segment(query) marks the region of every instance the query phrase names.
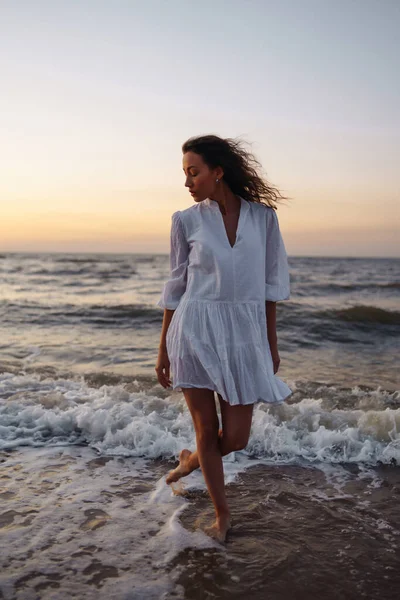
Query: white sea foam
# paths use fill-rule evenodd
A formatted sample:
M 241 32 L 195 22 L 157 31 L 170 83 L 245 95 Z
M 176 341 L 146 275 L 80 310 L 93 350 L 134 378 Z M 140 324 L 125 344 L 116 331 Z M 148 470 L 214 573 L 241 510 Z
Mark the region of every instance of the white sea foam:
M 26 583 L 30 591 L 49 582 L 54 575 L 54 563 L 63 577 L 61 588 L 52 590 L 52 599 L 79 594 L 83 584 L 87 587 L 84 598 L 98 598 L 97 590 L 86 586 L 92 578 L 103 577 L 102 597 L 117 597 L 126 599 L 159 598 L 173 591 L 175 598 L 184 598 L 184 590 L 177 584 L 185 561 L 173 559 L 193 549 L 226 553 L 226 549 L 197 529 L 192 531 L 183 527 L 180 516 L 191 505 L 185 496 L 176 496 L 165 482 L 165 470 L 157 480 L 155 458 L 176 458 L 183 447 L 195 448 L 195 438 L 192 421 L 183 398 L 178 393 L 165 399 L 139 392 L 128 392 L 123 385 L 92 388 L 82 380 L 42 379 L 35 375 L 16 375 L 0 374 L 0 447 L 4 450 L 21 447 L 19 452 L 4 453 L 2 467 L 7 470 L 6 492 L 14 508 L 6 516 L 13 521 L 3 529 L 4 544 L 0 557 L 12 556 L 26 573 L 36 574 Z M 382 531 L 390 550 L 398 547 L 399 532 L 379 514 L 369 509 L 369 499 L 382 482 L 374 465 L 400 459 L 398 426 L 400 410 L 386 405 L 385 395 L 376 392 L 376 402 L 368 401 L 369 409 L 328 409 L 324 397 L 304 399 L 295 404 L 268 407 L 262 404 L 255 407 L 252 431 L 247 450 L 224 457 L 225 483 L 235 481 L 238 475 L 253 465 L 300 465 L 319 468 L 324 474 L 327 485 L 307 488 L 311 502 L 323 503 L 350 498 L 354 484 L 353 468 L 347 463 L 356 463 L 359 478 L 363 479 L 363 494 L 357 501 L 357 508 L 371 528 Z M 10 570 L 0 575 L 1 588 L 11 597 L 21 571 Z M 205 489 L 205 481 L 198 469 L 184 479 L 184 490 Z M 272 492 L 265 486 L 260 503 L 273 503 L 280 490 Z M 365 402 L 365 395 L 360 393 L 360 402 Z M 344 533 L 353 531 L 350 523 Z M 190 553 L 185 557 L 190 565 Z
M 164 399 L 141 392 L 128 392 L 123 385 L 105 385 L 99 388 L 91 388 L 82 380 L 40 378 L 36 375 L 15 375 L 3 372 L 0 376 L 0 448 L 9 449 L 24 445 L 39 446 L 50 445 L 87 444 L 103 454 L 139 457 L 150 459 L 163 458 L 175 459 L 183 447 L 195 448 L 195 438 L 192 421 L 182 395 Z M 274 406 L 259 404 L 255 407 L 251 434 L 246 451 L 224 458 L 228 478 L 246 465 L 250 457 L 269 463 L 287 464 L 306 461 L 313 463 L 356 463 L 372 466 L 381 463 L 400 463 L 400 409 L 392 407 L 390 393 L 377 390 L 367 393 L 352 389 L 352 396 L 359 394 L 359 405 L 350 409 L 327 408 L 323 397 L 303 399 L 297 403 Z
M 15 586 L 24 571 L 30 574 L 25 592 L 31 597 L 35 586 L 45 584 L 54 577 L 55 565 L 62 581 L 61 590 L 53 589 L 51 597 L 56 600 L 71 596 L 93 598 L 160 599 L 166 592 L 174 590 L 174 598 L 183 598 L 183 592 L 175 582 L 179 575 L 181 566 L 166 570 L 168 564 L 185 549 L 213 549 L 224 553 L 224 548 L 200 530 L 191 532 L 181 525 L 179 517 L 189 502 L 180 496 L 174 496 L 162 477 L 154 486 L 154 475 L 147 470 L 146 461 L 139 458 L 133 462 L 115 457 L 99 463 L 92 449 L 83 447 L 43 447 L 39 449 L 25 448 L 4 458 L 2 466 L 8 475 L 6 493 L 12 497 L 11 521 L 3 524 L 3 543 L 0 549 L 0 563 L 7 563 L 7 557 L 12 556 L 15 564 L 21 565 L 21 569 L 4 569 L 0 576 L 0 585 L 7 597 L 28 597 L 15 593 Z M 102 579 L 101 595 L 96 587 L 87 585 L 98 576 Z

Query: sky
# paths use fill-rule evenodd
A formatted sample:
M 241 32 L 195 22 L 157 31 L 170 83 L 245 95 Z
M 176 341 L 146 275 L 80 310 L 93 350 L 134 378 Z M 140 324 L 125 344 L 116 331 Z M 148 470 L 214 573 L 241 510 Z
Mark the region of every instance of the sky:
M 0 99 L 0 251 L 35 252 L 143 252 L 168 253 L 172 212 L 190 207 L 194 201 L 185 188 L 181 147 L 188 137 L 212 133 L 223 137 L 240 138 L 263 166 L 262 175 L 290 199 L 279 205 L 278 218 L 288 255 L 400 257 L 400 196 L 399 173 L 400 143 L 400 78 L 398 73 L 400 10 L 399 0 L 185 0 L 41 1 L 3 0 L 0 4 L 0 63 L 2 91 Z

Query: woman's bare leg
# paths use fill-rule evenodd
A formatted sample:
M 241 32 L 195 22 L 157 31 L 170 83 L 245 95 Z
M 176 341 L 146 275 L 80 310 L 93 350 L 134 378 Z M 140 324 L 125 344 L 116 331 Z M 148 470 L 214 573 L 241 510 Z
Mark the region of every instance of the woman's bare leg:
M 244 405 L 232 406 L 222 398 L 220 394 L 217 394 L 219 399 L 223 427 L 218 432 L 218 440 L 220 451 L 222 456 L 226 456 L 232 452 L 240 450 L 246 447 L 249 439 L 253 412 L 253 405 Z M 199 459 L 197 450 L 192 452 L 188 449 L 184 449 L 180 452 L 179 459 L 179 465 L 175 469 L 171 470 L 166 479 L 166 483 L 170 484 L 189 474 L 194 470 L 200 467 Z
M 222 424 L 222 429 L 219 436 L 219 444 L 222 461 L 222 456 L 236 450 L 240 450 L 246 447 L 250 433 L 253 410 L 253 405 L 242 405 L 232 406 L 218 394 L 221 412 Z M 218 532 L 220 525 L 217 518 L 215 523 L 205 531 L 210 535 L 214 536 L 214 532 Z
M 223 423 L 223 429 L 218 432 L 218 416 L 216 410 L 213 390 L 195 388 L 184 388 L 183 391 L 187 404 L 192 416 L 196 434 L 197 451 L 193 453 L 186 449 L 181 452 L 180 457 L 181 462 L 178 468 L 169 474 L 167 480 L 168 484 L 176 480 L 200 466 L 216 511 L 216 521 L 206 532 L 221 541 L 225 540 L 226 534 L 230 526 L 230 513 L 226 498 L 222 458 L 223 452 L 227 453 L 241 448 L 246 445 L 251 424 L 252 406 L 232 407 L 218 395 L 221 403 L 221 412 Z M 223 436 L 224 426 L 237 434 L 234 441 Z M 248 427 L 244 426 L 244 420 L 250 423 Z
M 221 541 L 225 540 L 226 534 L 230 526 L 230 513 L 226 497 L 222 458 L 219 447 L 218 438 L 218 430 L 219 424 L 213 390 L 194 388 L 184 388 L 183 392 L 192 417 L 196 435 L 196 439 L 198 460 L 216 513 L 216 520 L 212 530 L 208 532 Z

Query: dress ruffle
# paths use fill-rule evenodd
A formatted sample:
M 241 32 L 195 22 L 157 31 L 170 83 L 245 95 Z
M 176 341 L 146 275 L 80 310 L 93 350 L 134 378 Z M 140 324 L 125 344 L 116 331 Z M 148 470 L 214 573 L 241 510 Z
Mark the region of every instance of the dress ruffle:
M 290 388 L 278 377 L 273 373 L 273 364 L 268 342 L 265 307 L 258 302 L 207 301 L 183 298 L 173 316 L 168 329 L 166 339 L 168 355 L 173 366 L 172 387 L 195 387 L 212 389 L 231 405 L 252 404 L 256 402 L 281 403 L 292 394 Z

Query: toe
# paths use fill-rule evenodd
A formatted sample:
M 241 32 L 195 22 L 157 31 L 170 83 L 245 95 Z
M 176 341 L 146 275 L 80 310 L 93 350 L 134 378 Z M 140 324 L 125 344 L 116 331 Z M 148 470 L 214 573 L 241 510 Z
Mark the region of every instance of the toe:
M 175 481 L 176 480 L 175 473 L 174 471 L 171 471 L 166 478 L 166 483 L 169 484 Z

